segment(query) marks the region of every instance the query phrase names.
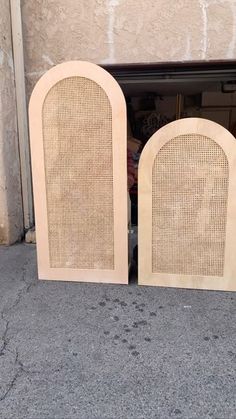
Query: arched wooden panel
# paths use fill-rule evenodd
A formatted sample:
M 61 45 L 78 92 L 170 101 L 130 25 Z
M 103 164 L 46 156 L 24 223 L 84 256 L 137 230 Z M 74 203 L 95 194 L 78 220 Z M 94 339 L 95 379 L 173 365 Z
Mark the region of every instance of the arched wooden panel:
M 85 62 L 74 61 L 61 64 L 51 69 L 39 80 L 31 96 L 29 112 L 32 165 L 36 222 L 37 249 L 39 278 L 45 279 L 121 283 L 128 283 L 127 206 L 127 175 L 126 106 L 122 91 L 111 75 L 97 65 Z
M 139 284 L 220 290 L 236 290 L 236 201 L 235 197 L 236 185 L 236 140 L 225 128 L 213 122 L 198 118 L 187 118 L 168 124 L 153 135 L 146 145 L 141 156 L 139 167 Z

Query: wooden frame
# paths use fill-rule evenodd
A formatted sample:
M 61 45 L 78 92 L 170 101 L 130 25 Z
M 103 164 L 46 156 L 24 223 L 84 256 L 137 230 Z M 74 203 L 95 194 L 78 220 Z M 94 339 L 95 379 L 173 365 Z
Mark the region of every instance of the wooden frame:
M 36 226 L 38 270 L 39 279 L 94 282 L 115 283 L 128 284 L 128 263 L 127 198 L 127 159 L 126 120 L 126 103 L 122 92 L 118 84 L 110 74 L 98 66 L 87 62 L 72 61 L 58 65 L 47 72 L 37 83 L 32 94 L 29 107 L 30 135 L 33 179 Z M 56 268 L 50 267 L 46 189 L 45 166 L 43 140 L 42 111 L 45 98 L 52 87 L 60 81 L 73 76 L 84 77 L 98 84 L 105 92 L 110 102 L 112 110 L 112 144 L 113 166 L 113 200 L 114 222 L 114 270 L 94 269 Z
M 10 0 L 11 17 L 12 37 L 14 60 L 14 70 L 16 93 L 16 101 L 19 145 L 19 149 L 21 173 L 22 200 L 23 206 L 24 226 L 26 230 L 32 227 L 34 221 L 33 208 L 32 180 L 31 176 L 30 159 L 30 151 L 28 133 L 28 124 L 25 85 L 24 52 L 23 50 L 22 29 L 21 8 L 21 4 L 20 0 Z
M 142 153 L 139 165 L 139 263 L 139 284 L 144 285 L 154 285 L 159 286 L 232 291 L 236 291 L 236 201 L 235 197 L 236 185 L 236 140 L 225 128 L 211 121 L 199 118 L 188 118 L 176 121 L 165 126 L 153 135 L 146 145 Z M 188 135 L 191 133 L 198 134 L 212 139 L 222 148 L 228 160 L 229 173 L 228 198 L 226 230 L 224 268 L 223 276 L 212 276 L 188 275 L 165 273 L 152 273 L 152 170 L 155 158 L 162 147 L 173 138 L 182 135 Z

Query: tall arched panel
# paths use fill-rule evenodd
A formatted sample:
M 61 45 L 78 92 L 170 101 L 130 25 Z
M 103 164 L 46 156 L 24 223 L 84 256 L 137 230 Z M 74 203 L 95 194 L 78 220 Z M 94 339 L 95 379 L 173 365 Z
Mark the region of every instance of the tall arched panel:
M 141 156 L 139 170 L 139 284 L 220 290 L 236 290 L 236 204 L 235 194 L 236 190 L 236 140 L 225 128 L 211 121 L 195 118 L 187 118 L 169 124 L 154 134 L 146 145 Z
M 122 91 L 111 75 L 97 65 L 85 62 L 73 61 L 58 65 L 50 70 L 39 80 L 31 96 L 29 111 L 32 166 L 36 223 L 37 249 L 39 278 L 45 279 L 121 283 L 128 283 L 127 208 L 126 107 Z

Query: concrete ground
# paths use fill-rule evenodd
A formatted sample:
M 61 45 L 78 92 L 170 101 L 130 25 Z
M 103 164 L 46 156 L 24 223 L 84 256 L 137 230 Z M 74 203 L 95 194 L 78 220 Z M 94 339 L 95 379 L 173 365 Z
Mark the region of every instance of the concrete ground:
M 9 248 L 0 247 L 0 307 L 1 311 L 0 334 L 0 418 L 29 419 L 136 418 L 236 418 L 236 385 L 235 376 L 236 354 L 236 293 L 210 292 L 143 287 L 132 284 L 128 286 L 103 285 L 37 281 L 35 249 L 33 245 L 20 244 Z

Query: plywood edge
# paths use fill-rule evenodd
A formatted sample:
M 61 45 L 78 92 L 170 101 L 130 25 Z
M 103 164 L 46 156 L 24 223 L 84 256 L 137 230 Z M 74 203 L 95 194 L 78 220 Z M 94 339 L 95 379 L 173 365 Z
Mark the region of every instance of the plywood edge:
M 146 286 L 152 286 L 172 288 L 191 289 L 200 290 L 223 291 L 236 291 L 236 281 L 232 280 L 232 278 L 220 277 L 194 276 L 194 277 L 182 275 L 173 275 L 169 274 L 165 275 L 163 274 L 157 275 L 153 274 L 149 276 L 146 275 L 139 278 L 139 285 Z

